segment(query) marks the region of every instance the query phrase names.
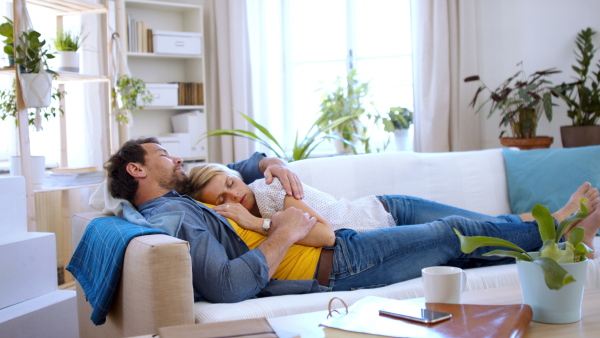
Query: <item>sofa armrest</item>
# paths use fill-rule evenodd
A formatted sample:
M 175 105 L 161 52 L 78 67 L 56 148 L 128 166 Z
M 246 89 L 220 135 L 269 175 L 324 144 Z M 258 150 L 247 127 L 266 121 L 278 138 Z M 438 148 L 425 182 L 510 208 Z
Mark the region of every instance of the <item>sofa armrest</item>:
M 129 244 L 125 253 L 123 270 L 119 286 L 105 324 L 96 327 L 90 319 L 92 309 L 85 299 L 81 287 L 77 283 L 78 316 L 81 337 L 121 337 L 153 334 L 157 334 L 159 327 L 190 324 L 194 324 L 194 301 L 192 281 L 191 262 L 188 243 L 179 239 L 165 235 L 148 235 L 134 238 Z

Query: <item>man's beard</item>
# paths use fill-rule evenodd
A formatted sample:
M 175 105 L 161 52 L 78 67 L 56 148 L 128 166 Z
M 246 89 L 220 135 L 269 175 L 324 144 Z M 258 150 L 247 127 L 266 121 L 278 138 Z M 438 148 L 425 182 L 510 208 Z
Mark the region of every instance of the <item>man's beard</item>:
M 159 182 L 160 186 L 168 190 L 174 190 L 181 194 L 185 194 L 188 186 L 188 179 L 186 175 L 179 171 L 175 171 L 170 177 L 166 177 L 162 178 Z

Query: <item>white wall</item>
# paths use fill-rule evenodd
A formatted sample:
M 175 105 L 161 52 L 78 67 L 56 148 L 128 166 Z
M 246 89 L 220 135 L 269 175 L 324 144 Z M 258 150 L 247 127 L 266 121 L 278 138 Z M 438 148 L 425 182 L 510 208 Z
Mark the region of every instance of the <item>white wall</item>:
M 574 52 L 576 35 L 582 29 L 590 27 L 598 32 L 593 40 L 596 47 L 600 47 L 600 0 L 478 0 L 477 5 L 478 20 L 477 25 L 478 73 L 489 87 L 494 88 L 518 70 L 516 64 L 522 60 L 527 75 L 539 70 L 554 67 L 564 71 L 549 78 L 556 84 L 566 81 L 570 81 L 574 74 L 570 67 L 576 62 Z M 552 102 L 559 104 L 554 110 L 553 121 L 549 123 L 543 116 L 538 131 L 538 135 L 554 136 L 553 149 L 562 147 L 560 136 L 560 125 L 571 125 L 571 121 L 566 115 L 566 106 L 557 99 Z M 479 116 L 481 124 L 481 148 L 493 148 L 501 146 L 498 139 L 501 130 L 498 126 L 500 120 L 497 114 L 488 119 L 486 111 L 482 111 Z M 596 55 L 594 65 L 600 58 L 600 50 Z M 597 71 L 595 65 L 592 70 Z M 466 76 L 474 74 L 462 74 Z

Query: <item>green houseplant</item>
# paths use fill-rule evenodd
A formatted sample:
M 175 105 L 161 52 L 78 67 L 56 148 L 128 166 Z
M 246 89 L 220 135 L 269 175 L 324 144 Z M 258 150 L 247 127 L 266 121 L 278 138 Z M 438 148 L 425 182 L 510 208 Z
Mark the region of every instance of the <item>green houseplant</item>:
M 52 79 L 57 76 L 57 73 L 48 68 L 47 60 L 55 58 L 53 54 L 49 52 L 48 47 L 45 40 L 40 40 L 41 34 L 35 30 L 23 31 L 14 45 L 5 45 L 4 50 L 7 55 L 14 57 L 15 64 L 18 65 L 20 71 L 19 78 L 23 99 L 27 108 L 42 108 L 50 106 L 52 86 Z
M 14 46 L 14 25 L 13 21 L 9 18 L 5 16 L 4 15 L 5 22 L 1 24 L 0 25 L 0 36 L 2 36 L 6 38 L 3 42 L 6 46 L 11 45 L 9 46 Z M 9 56 L 9 64 L 10 66 L 14 65 L 14 56 L 10 55 Z
M 282 158 L 289 162 L 300 160 L 308 158 L 314 149 L 325 140 L 330 139 L 336 139 L 342 142 L 347 143 L 349 147 L 354 147 L 349 141 L 345 140 L 338 136 L 332 135 L 326 133 L 327 129 L 334 128 L 348 121 L 353 117 L 349 116 L 340 118 L 327 125 L 324 129 L 315 122 L 311 127 L 303 139 L 299 139 L 297 131 L 292 151 L 292 155 L 288 156 L 284 149 L 272 134 L 263 126 L 244 113 L 238 112 L 242 117 L 260 131 L 265 136 L 263 138 L 250 131 L 235 129 L 227 129 L 207 131 L 204 135 L 198 142 L 207 137 L 214 136 L 234 136 L 249 139 L 265 146 L 272 151 L 277 157 Z
M 479 81 L 480 83 L 470 104 L 474 109 L 480 96 L 485 91 L 489 92 L 487 99 L 477 108 L 476 112 L 480 111 L 489 103 L 489 109 L 488 118 L 497 112 L 501 115 L 500 126 L 509 127 L 512 137 L 503 137 L 505 130 L 500 133 L 500 142 L 506 146 L 517 146 L 522 149 L 543 148 L 549 147 L 552 142 L 552 137 L 537 137 L 537 131 L 538 123 L 542 115 L 545 115 L 548 121 L 552 121 L 553 111 L 552 95 L 553 91 L 552 83 L 546 77 L 561 72 L 554 68 L 537 71 L 527 77 L 522 69 L 517 72 L 506 80 L 499 86 L 492 90 L 476 75 L 465 78 L 464 82 Z
M 15 122 L 18 126 L 17 114 L 18 112 L 16 102 L 17 100 L 15 87 L 17 82 L 13 81 L 12 88 L 4 88 L 0 89 L 0 119 L 4 120 L 9 117 L 15 117 Z M 62 116 L 64 113 L 60 105 L 55 106 L 50 106 L 46 108 L 42 108 L 40 111 L 40 116 L 47 120 L 52 117 L 55 117 L 58 112 Z M 51 93 L 51 99 L 55 102 L 59 102 L 66 93 L 67 92 L 61 91 L 57 88 Z M 35 125 L 36 119 L 36 111 L 31 109 L 28 112 L 28 125 Z
M 146 84 L 143 80 L 126 75 L 121 75 L 117 78 L 116 87 L 112 89 L 113 107 L 116 112 L 116 119 L 118 122 L 127 124 L 129 121 L 129 112 L 136 109 L 143 109 L 144 105 L 153 101 L 153 94 L 146 88 Z
M 576 74 L 575 81 L 568 83 L 564 83 L 554 88 L 554 93 L 564 101 L 567 106 L 567 115 L 572 121 L 572 126 L 561 126 L 561 138 L 564 147 L 574 147 L 600 144 L 600 127 L 598 123 L 600 120 L 600 62 L 596 63 L 597 72 L 591 70 L 593 60 L 597 50 L 594 45 L 592 39 L 596 32 L 589 27 L 579 32 L 575 41 L 577 48 L 574 52 L 576 59 L 576 64 L 571 67 Z
M 360 141 L 365 146 L 365 152 L 370 153 L 368 132 L 367 128 L 361 120 L 364 115 L 369 119 L 374 116 L 365 108 L 366 103 L 364 102 L 369 92 L 369 86 L 368 82 L 362 82 L 357 79 L 357 74 L 356 70 L 351 70 L 347 75 L 343 84 L 339 77 L 335 89 L 324 92 L 320 106 L 321 116 L 316 120 L 316 125 L 322 130 L 331 135 L 337 135 L 348 142 L 339 142 L 335 144 L 338 152 L 343 153 L 351 152 L 356 153 L 356 147 L 351 146 Z M 343 117 L 349 117 L 342 123 L 336 124 L 335 128 L 329 125 Z
M 413 122 L 413 112 L 404 107 L 391 107 L 387 114 L 387 116 L 381 117 L 385 132 L 394 133 L 396 145 L 396 150 L 411 150 L 412 146 L 409 139 L 408 130 Z
M 470 253 L 478 248 L 486 246 L 493 246 L 504 247 L 511 250 L 494 250 L 484 254 L 484 256 L 513 257 L 517 260 L 520 281 L 524 302 L 532 307 L 534 311 L 533 321 L 560 323 L 566 323 L 579 320 L 581 315 L 580 311 L 587 265 L 586 255 L 594 251 L 582 242 L 586 231 L 580 227 L 569 228 L 574 221 L 583 219 L 588 216 L 588 210 L 581 200 L 580 205 L 580 210 L 562 221 L 555 230 L 554 220 L 547 207 L 537 204 L 532 211 L 533 216 L 537 222 L 541 240 L 543 244 L 538 253 L 527 252 L 511 242 L 497 238 L 481 236 L 464 236 L 454 229 L 460 240 L 461 250 L 466 253 Z M 568 242 L 560 243 L 562 237 L 568 232 Z M 537 285 L 543 281 L 547 288 Z M 567 309 L 568 305 L 576 309 Z M 554 306 L 547 306 L 548 302 Z
M 59 30 L 54 41 L 54 46 L 57 52 L 56 58 L 57 70 L 62 71 L 79 72 L 79 55 L 78 51 L 86 37 L 81 35 L 81 32 L 72 30 Z

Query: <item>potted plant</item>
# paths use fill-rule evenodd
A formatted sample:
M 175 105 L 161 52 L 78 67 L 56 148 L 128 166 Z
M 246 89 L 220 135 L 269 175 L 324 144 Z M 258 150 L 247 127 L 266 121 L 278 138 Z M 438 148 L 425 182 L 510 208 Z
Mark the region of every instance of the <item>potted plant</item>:
M 509 248 L 511 250 L 496 250 L 483 254 L 485 256 L 511 257 L 516 259 L 524 303 L 533 307 L 533 321 L 549 323 L 568 323 L 577 321 L 581 319 L 581 307 L 583 296 L 583 289 L 587 271 L 587 255 L 593 251 L 583 241 L 585 230 L 580 227 L 569 227 L 573 221 L 584 219 L 588 213 L 586 206 L 581 202 L 579 211 L 565 219 L 555 230 L 554 219 L 547 207 L 538 204 L 534 206 L 532 213 L 538 224 L 539 232 L 543 245 L 539 252 L 531 253 L 506 240 L 491 237 L 479 236 L 462 236 L 455 228 L 454 230 L 460 240 L 462 252 L 470 253 L 478 248 L 486 246 L 496 246 Z M 560 243 L 563 236 L 568 230 L 568 242 Z
M 116 87 L 112 89 L 113 107 L 116 112 L 116 120 L 121 123 L 129 124 L 129 111 L 136 109 L 143 109 L 145 104 L 152 102 L 153 96 L 151 92 L 147 89 L 144 81 L 138 78 L 135 78 L 128 75 L 121 75 L 117 78 Z
M 320 106 L 321 110 L 321 116 L 316 120 L 316 125 L 330 135 L 337 135 L 348 142 L 341 142 L 334 138 L 334 145 L 339 153 L 356 153 L 356 146 L 350 146 L 355 144 L 360 141 L 365 147 L 365 152 L 370 153 L 369 142 L 367 135 L 367 128 L 360 119 L 364 116 L 371 119 L 372 115 L 365 109 L 365 100 L 368 94 L 369 88 L 368 83 L 360 82 L 356 77 L 357 73 L 354 69 L 346 75 L 346 83 L 342 84 L 340 79 L 337 80 L 337 86 L 334 90 L 325 92 Z M 329 125 L 343 117 L 350 117 L 343 123 L 339 124 L 332 128 L 328 128 Z
M 593 44 L 592 39 L 596 32 L 589 27 L 580 31 L 577 36 L 576 41 L 577 50 L 575 50 L 576 64 L 571 67 L 576 75 L 574 82 L 568 83 L 563 83 L 555 88 L 554 91 L 567 105 L 567 114 L 572 121 L 572 126 L 561 126 L 561 136 L 563 147 L 575 147 L 600 144 L 600 125 L 597 124 L 600 120 L 600 62 L 596 64 L 598 70 L 592 73 L 591 68 L 594 57 L 597 50 Z
M 13 21 L 9 18 L 5 16 L 4 15 L 5 22 L 0 25 L 0 35 L 6 38 L 3 42 L 6 46 L 14 46 L 14 25 Z M 10 66 L 14 65 L 14 58 L 12 55 L 8 55 L 9 65 Z
M 263 138 L 250 131 L 229 129 L 207 131 L 204 135 L 198 142 L 207 137 L 214 136 L 232 136 L 241 137 L 252 140 L 269 148 L 277 157 L 285 159 L 288 162 L 296 161 L 308 158 L 314 149 L 325 140 L 330 139 L 335 139 L 348 144 L 349 147 L 355 147 L 349 142 L 336 135 L 331 135 L 326 133 L 327 129 L 332 129 L 346 122 L 352 118 L 351 116 L 342 117 L 329 124 L 323 129 L 315 122 L 311 127 L 303 139 L 299 139 L 297 131 L 291 158 L 287 154 L 281 145 L 269 131 L 263 126 L 245 114 L 239 112 L 239 114 L 262 133 L 267 138 Z
M 78 51 L 81 47 L 82 44 L 85 39 L 85 36 L 82 37 L 80 32 L 69 30 L 59 30 L 54 41 L 54 46 L 57 52 L 55 64 L 57 65 L 57 70 L 62 71 L 74 72 L 79 73 L 79 55 Z
M 537 137 L 537 131 L 538 123 L 543 113 L 550 122 L 552 118 L 552 88 L 552 84 L 546 77 L 561 72 L 553 68 L 535 72 L 527 77 L 522 69 L 506 80 L 494 90 L 487 87 L 480 79 L 478 75 L 465 78 L 464 82 L 480 81 L 480 85 L 477 89 L 470 106 L 474 108 L 480 95 L 485 91 L 489 91 L 489 96 L 475 112 L 479 112 L 489 101 L 490 104 L 488 118 L 498 111 L 501 115 L 500 126 L 509 127 L 513 137 L 502 137 L 506 131 L 502 131 L 499 136 L 502 145 L 508 147 L 515 146 L 521 149 L 548 148 L 553 141 L 553 137 Z
M 15 46 L 7 45 L 4 47 L 4 51 L 15 58 L 15 64 L 20 68 L 19 80 L 24 101 L 27 108 L 42 108 L 50 105 L 52 84 L 52 77 L 58 74 L 48 68 L 47 60 L 55 58 L 53 54 L 49 52 L 45 40 L 40 40 L 41 34 L 34 30 L 30 30 L 22 32 Z
M 413 112 L 403 107 L 392 107 L 387 114 L 387 117 L 383 117 L 382 121 L 384 125 L 384 131 L 394 133 L 396 144 L 396 148 L 398 151 L 403 150 L 412 150 L 408 137 L 408 130 L 412 124 L 413 120 Z

